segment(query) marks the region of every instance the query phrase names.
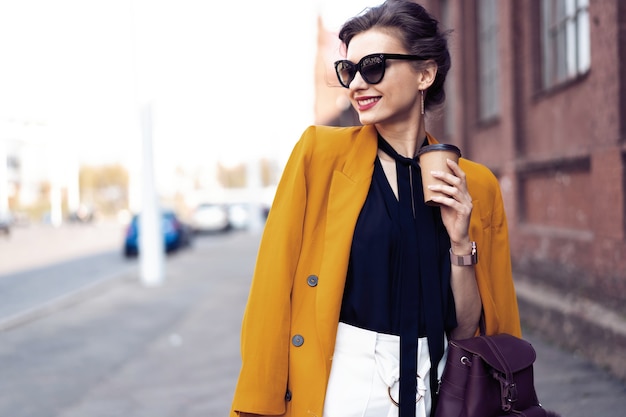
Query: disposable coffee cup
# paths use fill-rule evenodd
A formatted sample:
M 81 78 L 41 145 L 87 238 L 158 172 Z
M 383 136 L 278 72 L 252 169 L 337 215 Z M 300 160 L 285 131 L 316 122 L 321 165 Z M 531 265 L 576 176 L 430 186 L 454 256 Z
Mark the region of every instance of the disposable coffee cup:
M 421 172 L 424 197 L 425 204 L 432 206 L 438 206 L 440 205 L 432 200 L 433 196 L 443 194 L 429 189 L 429 185 L 442 184 L 447 184 L 443 181 L 435 178 L 430 171 L 439 171 L 453 173 L 446 163 L 448 158 L 458 163 L 461 153 L 460 149 L 454 145 L 450 144 L 433 144 L 424 146 L 418 151 L 418 155 Z

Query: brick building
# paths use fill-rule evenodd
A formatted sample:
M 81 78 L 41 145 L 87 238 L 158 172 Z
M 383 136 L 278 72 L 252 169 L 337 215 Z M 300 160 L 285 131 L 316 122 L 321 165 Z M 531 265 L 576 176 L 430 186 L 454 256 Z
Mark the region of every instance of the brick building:
M 524 325 L 541 330 L 546 336 L 566 347 L 579 351 L 622 378 L 626 378 L 626 274 L 626 179 L 624 174 L 626 143 L 626 2 L 618 0 L 426 0 L 421 3 L 439 18 L 445 28 L 451 29 L 450 42 L 453 64 L 447 83 L 447 99 L 443 109 L 427 118 L 427 128 L 442 141 L 458 144 L 464 156 L 487 165 L 500 180 L 507 210 L 516 283 Z M 318 83 L 318 110 L 318 124 L 353 124 L 358 122 L 342 95 L 342 88 L 328 89 L 328 81 Z M 320 30 L 319 80 L 333 77 L 330 54 L 337 53 L 336 34 Z

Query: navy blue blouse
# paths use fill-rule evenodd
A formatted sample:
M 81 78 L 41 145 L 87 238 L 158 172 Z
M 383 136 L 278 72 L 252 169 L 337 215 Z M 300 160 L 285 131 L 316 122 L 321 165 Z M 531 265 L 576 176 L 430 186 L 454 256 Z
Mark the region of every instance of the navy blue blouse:
M 411 408 L 414 416 L 414 395 L 409 408 L 408 400 L 403 407 L 402 393 L 409 397 L 407 385 L 403 388 L 402 383 L 414 386 L 416 368 L 404 356 L 415 358 L 417 353 L 416 338 L 427 336 L 431 358 L 431 386 L 434 396 L 437 372 L 436 366 L 443 354 L 443 334 L 457 326 L 454 302 L 450 285 L 449 238 L 441 220 L 439 208 L 426 206 L 423 201 L 421 177 L 416 161 L 398 155 L 383 138 L 379 136 L 379 146 L 383 151 L 396 159 L 398 177 L 399 199 L 395 196 L 377 156 L 375 163 L 373 177 L 367 197 L 356 223 L 339 321 L 358 327 L 383 333 L 399 335 L 401 339 L 400 415 L 407 415 Z M 408 344 L 402 342 L 403 336 L 414 340 Z
M 368 195 L 357 221 L 353 239 L 351 253 L 340 318 L 342 322 L 362 328 L 388 334 L 400 335 L 400 294 L 401 288 L 398 267 L 396 260 L 400 252 L 400 224 L 394 220 L 394 212 L 399 204 L 383 170 L 380 160 L 376 157 L 374 173 Z M 423 330 L 421 336 L 426 335 Z
M 399 255 L 400 235 L 400 225 L 393 217 L 393 212 L 399 204 L 383 170 L 380 160 L 376 158 L 373 178 L 368 195 L 357 221 L 354 234 L 348 271 L 340 317 L 340 321 L 354 326 L 387 334 L 400 335 L 400 279 L 394 260 Z M 446 327 L 448 331 L 456 327 L 456 317 L 453 301 L 447 306 Z M 424 313 L 422 310 L 420 323 L 420 337 L 425 336 Z M 423 303 L 419 308 L 423 310 Z M 423 190 L 420 185 L 419 192 Z

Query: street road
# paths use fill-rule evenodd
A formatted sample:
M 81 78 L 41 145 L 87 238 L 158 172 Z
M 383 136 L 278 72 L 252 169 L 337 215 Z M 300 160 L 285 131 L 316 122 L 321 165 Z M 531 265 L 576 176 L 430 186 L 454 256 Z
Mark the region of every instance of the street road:
M 121 251 L 125 227 L 117 222 L 111 220 L 84 224 L 74 224 L 68 223 L 58 228 L 47 225 L 37 224 L 13 227 L 9 235 L 0 235 L 0 277 L 9 274 L 32 269 L 74 259 L 78 257 L 97 254 L 107 251 Z
M 0 240 L 0 329 L 10 327 L 42 315 L 63 303 L 67 303 L 82 292 L 93 290 L 111 280 L 136 269 L 135 263 L 125 260 L 121 255 L 121 245 L 123 234 L 123 226 L 114 222 L 103 222 L 88 224 L 68 224 L 58 228 L 42 225 L 12 228 L 11 234 Z
M 97 254 L 85 256 L 29 270 L 22 271 L 6 275 L 0 277 L 0 329 L 9 323 L 15 324 L 35 314 L 43 314 L 45 309 L 66 299 L 68 303 L 77 293 L 91 290 L 112 280 L 136 270 L 136 263 L 122 258 L 119 250 L 115 250 Z
M 110 283 L 125 276 L 138 276 L 138 259 L 122 257 L 122 247 L 124 226 L 112 221 L 91 224 L 66 224 L 59 228 L 42 225 L 36 225 L 23 228 L 14 228 L 10 235 L 0 240 L 0 330 L 18 325 L 41 316 L 84 297 L 90 292 L 97 292 Z M 208 236 L 201 236 L 195 240 L 195 244 L 206 245 L 215 240 Z M 174 257 L 178 253 L 171 253 L 168 257 Z
M 69 257 L 51 268 L 61 271 L 95 271 L 103 276 L 111 276 L 108 285 L 98 285 L 88 292 L 78 292 L 71 302 L 53 303 L 55 307 L 0 330 L 0 416 L 23 417 L 85 417 L 112 416 L 153 417 L 218 416 L 227 414 L 239 365 L 238 344 L 240 322 L 256 250 L 256 238 L 242 238 L 239 233 L 198 237 L 192 247 L 167 258 L 165 284 L 159 287 L 147 288 L 140 284 L 136 270 L 137 260 L 124 260 L 119 249 L 91 255 L 79 255 L 72 261 Z M 46 267 L 38 271 L 2 275 L 1 280 L 14 280 L 14 276 L 30 277 L 37 292 L 46 292 L 49 286 L 36 284 L 36 276 L 45 279 Z M 115 270 L 122 270 L 122 275 L 113 278 Z M 125 272 L 119 265 L 129 265 Z
M 78 292 L 72 303 L 54 303 L 58 307 L 0 331 L 0 416 L 23 417 L 188 417 L 227 416 L 240 364 L 239 349 L 239 331 L 258 244 L 258 235 L 240 232 L 198 238 L 191 248 L 167 259 L 165 284 L 155 288 L 144 288 L 138 281 L 135 262 L 121 259 L 119 235 L 111 227 L 94 242 L 95 229 L 82 229 L 85 240 L 73 254 L 69 249 L 74 243 L 44 250 L 43 240 L 51 243 L 64 242 L 59 237 L 73 235 L 78 242 L 78 230 L 54 231 L 55 237 L 46 240 L 41 236 L 22 248 L 29 255 L 36 246 L 44 258 L 56 253 L 56 266 L 27 272 L 24 266 L 14 265 L 11 273 L 0 274 L 0 280 L 17 280 L 15 276 L 46 279 L 48 269 L 71 272 L 70 281 L 81 284 L 79 277 L 86 273 L 107 277 L 118 271 L 122 274 L 87 292 Z M 622 417 L 626 408 L 626 385 L 572 352 L 563 351 L 544 342 L 540 335 L 527 330 L 525 336 L 537 350 L 535 370 L 537 392 L 544 406 L 558 412 L 564 417 Z M 4 304 L 7 287 L 0 289 L 0 305 Z M 41 284 L 39 292 L 49 291 L 56 286 Z M 0 257 L 9 245 L 3 241 L 0 245 Z M 18 236 L 14 242 L 28 242 L 27 238 Z M 15 259 L 24 259 L 13 246 Z

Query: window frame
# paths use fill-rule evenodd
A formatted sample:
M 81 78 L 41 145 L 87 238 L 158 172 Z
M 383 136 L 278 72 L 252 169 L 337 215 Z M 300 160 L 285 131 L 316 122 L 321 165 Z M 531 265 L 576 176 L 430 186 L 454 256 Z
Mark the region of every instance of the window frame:
M 589 0 L 543 0 L 540 5 L 541 41 L 541 54 L 540 85 L 543 90 L 550 90 L 577 79 L 583 76 L 589 72 L 591 65 L 589 7 Z
M 485 123 L 491 121 L 500 117 L 501 113 L 500 104 L 500 95 L 501 68 L 499 47 L 500 31 L 500 26 L 497 0 L 477 0 L 476 30 L 476 34 L 478 58 L 477 64 L 478 90 L 478 120 Z

